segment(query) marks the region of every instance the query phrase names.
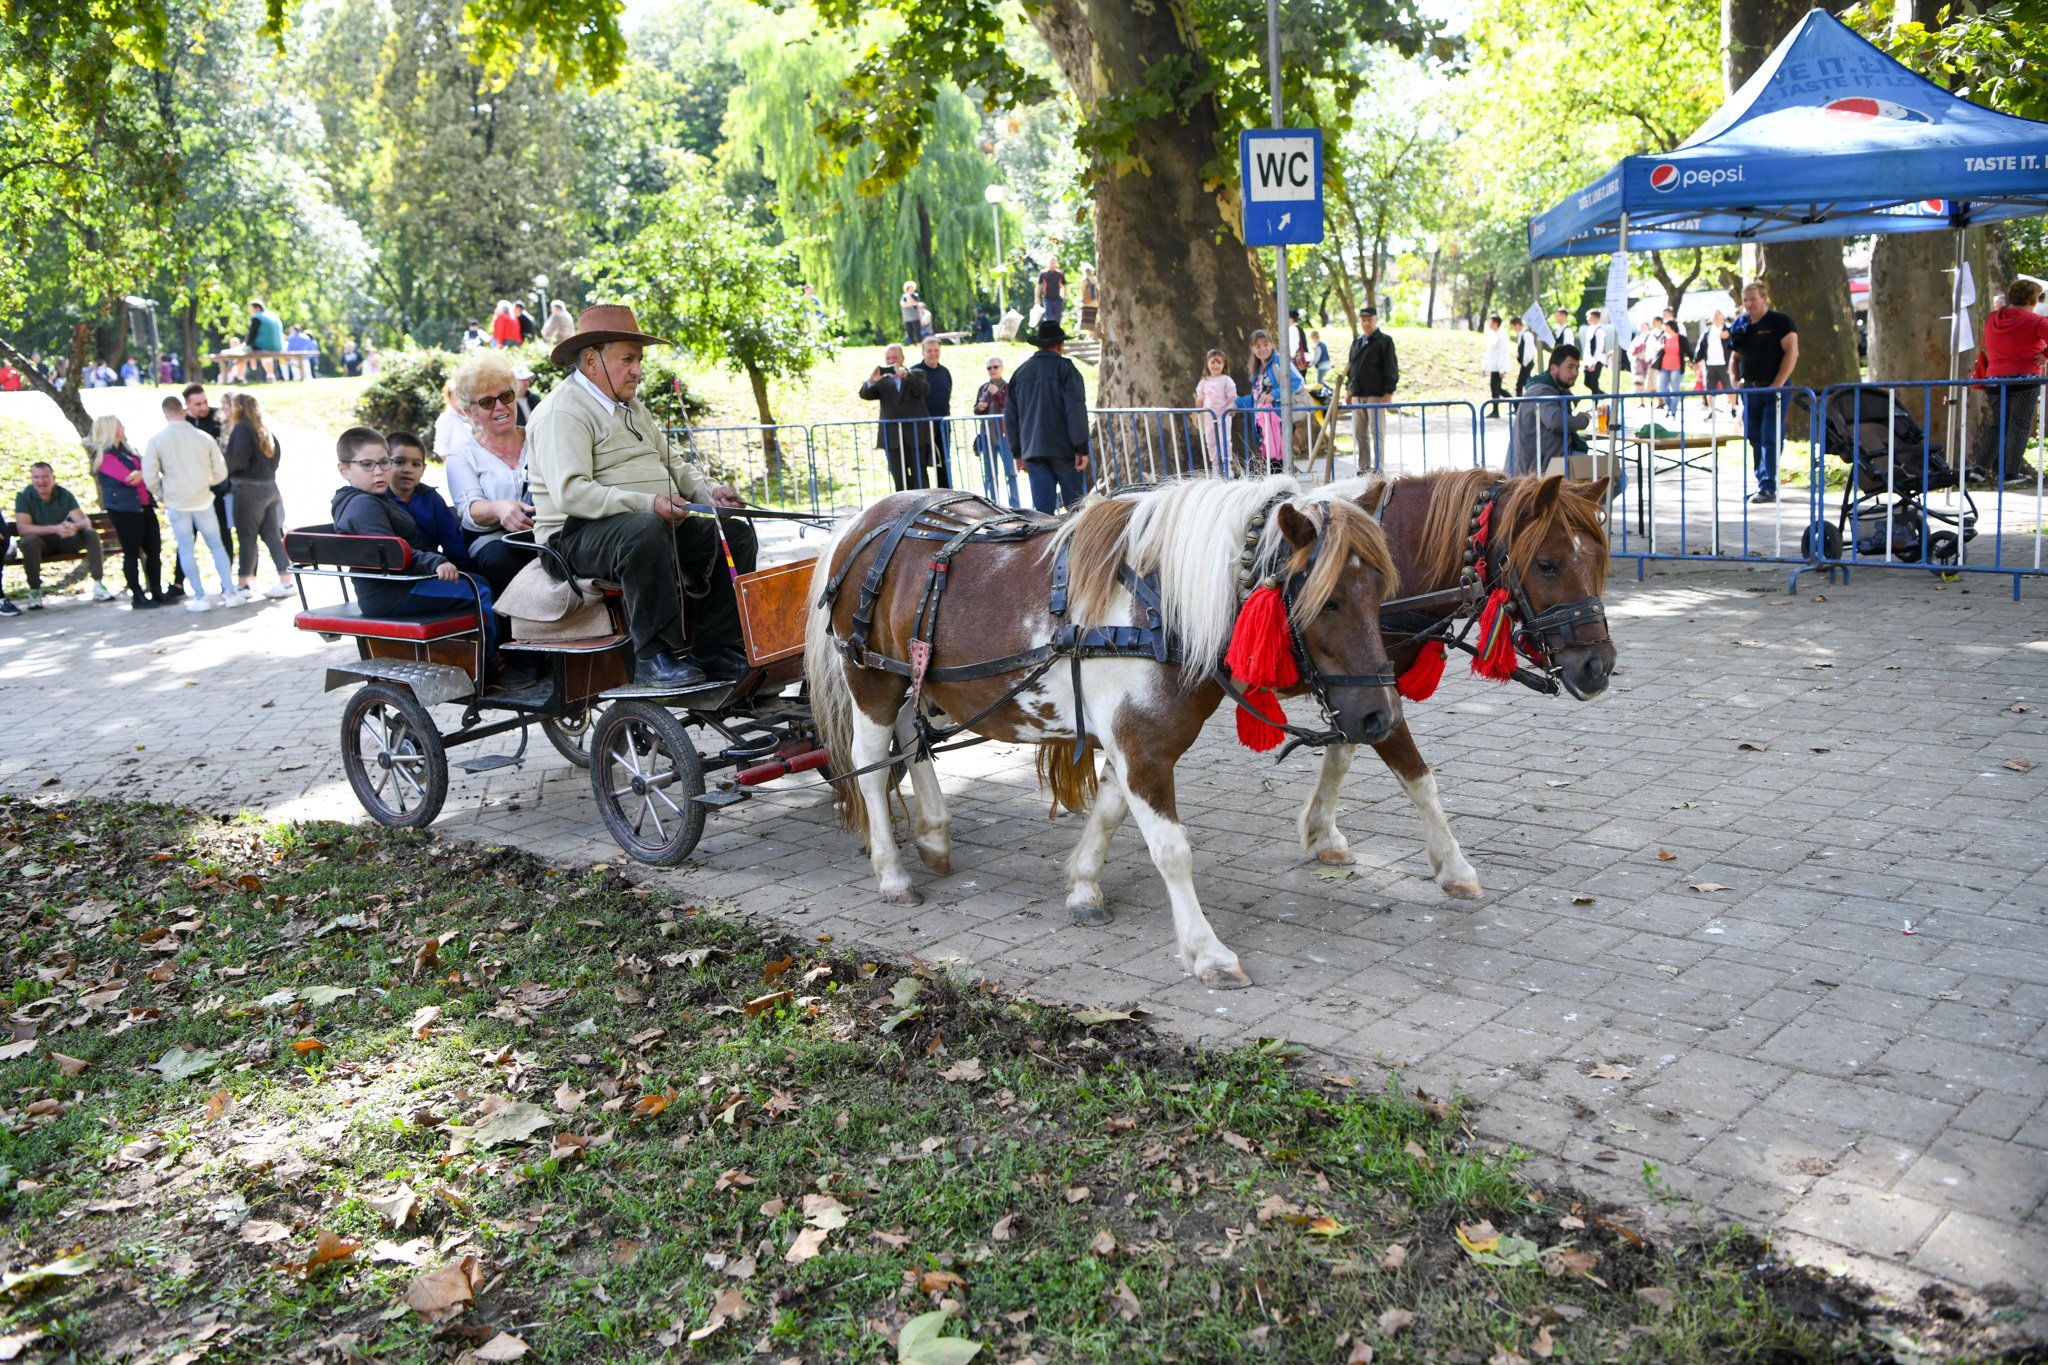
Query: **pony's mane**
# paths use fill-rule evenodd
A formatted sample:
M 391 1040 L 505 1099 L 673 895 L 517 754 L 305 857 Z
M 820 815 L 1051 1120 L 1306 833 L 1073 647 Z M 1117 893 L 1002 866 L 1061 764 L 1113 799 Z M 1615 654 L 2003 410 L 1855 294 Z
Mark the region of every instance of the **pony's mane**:
M 1048 555 L 1069 544 L 1069 618 L 1083 624 L 1110 624 L 1124 597 L 1116 569 L 1126 561 L 1140 575 L 1156 575 L 1163 622 L 1185 649 L 1184 673 L 1191 678 L 1205 673 L 1226 650 L 1240 603 L 1238 564 L 1254 516 L 1277 497 L 1316 523 L 1323 549 L 1292 608 L 1297 628 L 1304 628 L 1332 597 L 1352 556 L 1381 575 L 1390 594 L 1398 574 L 1379 524 L 1353 504 L 1303 493 L 1293 477 L 1278 475 L 1256 480 L 1187 479 L 1130 494 L 1094 499 L 1062 526 L 1047 547 Z M 1260 573 L 1300 572 L 1310 552 L 1293 548 L 1281 531 L 1277 508 L 1261 530 L 1253 559 Z
M 1558 529 L 1605 543 L 1604 509 L 1599 502 L 1568 481 L 1563 484 L 1559 498 L 1538 510 L 1535 499 L 1544 477 L 1528 475 L 1503 480 L 1493 470 L 1477 467 L 1404 477 L 1388 482 L 1377 476 L 1340 481 L 1321 488 L 1318 494 L 1372 507 L 1410 487 L 1426 492 L 1427 499 L 1414 574 L 1418 591 L 1426 592 L 1455 585 L 1464 563 L 1471 511 L 1483 489 L 1498 482 L 1502 485 L 1491 524 L 1494 534 L 1507 537 L 1510 565 L 1526 576 L 1541 543 Z M 1595 590 L 1604 587 L 1605 564 L 1603 560 Z

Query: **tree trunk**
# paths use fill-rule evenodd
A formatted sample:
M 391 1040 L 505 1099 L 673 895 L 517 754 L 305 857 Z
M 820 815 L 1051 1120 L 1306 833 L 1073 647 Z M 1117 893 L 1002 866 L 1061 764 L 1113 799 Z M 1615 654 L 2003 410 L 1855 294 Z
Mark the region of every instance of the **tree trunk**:
M 783 475 L 782 460 L 775 420 L 772 413 L 766 376 L 758 367 L 748 366 L 746 370 L 763 428 L 762 445 L 767 478 L 772 483 L 779 483 Z
M 1434 328 L 1441 247 L 1440 244 L 1432 248 L 1430 259 L 1430 270 L 1425 321 L 1425 326 Z
M 1345 268 L 1341 247 L 1335 245 L 1333 240 L 1328 249 L 1330 274 L 1348 325 L 1355 331 L 1360 305 L 1348 272 Z M 1328 325 L 1325 317 L 1324 326 Z
M 1097 325 L 1105 346 L 1095 401 L 1102 406 L 1178 405 L 1190 365 L 1213 345 L 1240 359 L 1249 354 L 1250 332 L 1269 325 L 1274 303 L 1242 243 L 1236 192 L 1206 186 L 1202 167 L 1215 157 L 1221 119 L 1213 99 L 1204 95 L 1187 111 L 1138 123 L 1121 163 L 1097 169 L 1091 192 L 1101 286 Z M 1164 4 L 1132 5 L 1119 0 L 1050 0 L 1030 9 L 1033 25 L 1046 40 L 1085 115 L 1092 116 L 1102 97 L 1144 89 L 1146 72 L 1164 63 L 1198 59 L 1178 21 L 1179 6 Z
M 90 436 L 91 419 L 85 412 L 79 394 L 79 386 L 75 379 L 67 379 L 66 388 L 60 392 L 8 337 L 0 334 L 0 356 L 22 374 L 25 384 L 52 399 L 83 440 Z
M 1791 382 L 1818 390 L 1829 384 L 1855 381 L 1859 376 L 1854 324 L 1840 239 L 1759 244 L 1758 274 L 1770 288 L 1772 306 L 1790 315 L 1799 331 L 1800 356 Z M 1793 29 L 1816 0 L 1722 0 L 1726 87 L 1731 95 L 1755 72 L 1778 41 Z M 1839 0 L 1818 0 L 1822 7 L 1836 13 L 1844 7 Z
M 204 369 L 196 363 L 199 352 L 197 312 L 196 302 L 188 302 L 180 314 L 181 363 L 187 383 L 197 381 Z

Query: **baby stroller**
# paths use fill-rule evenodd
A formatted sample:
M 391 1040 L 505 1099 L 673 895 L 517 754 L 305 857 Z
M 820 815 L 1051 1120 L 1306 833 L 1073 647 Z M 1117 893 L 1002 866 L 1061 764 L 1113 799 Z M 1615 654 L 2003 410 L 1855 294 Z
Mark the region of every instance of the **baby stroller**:
M 1937 565 L 1958 563 L 1962 545 L 1976 537 L 1976 507 L 1954 468 L 1895 391 L 1879 385 L 1854 385 L 1831 393 L 1822 425 L 1824 450 L 1852 466 L 1837 517 L 1833 523 L 1815 522 L 1802 537 L 1802 552 L 1811 558 L 1818 544 L 1822 559 L 1840 559 L 1849 548 L 1855 557 Z M 1953 512 L 1927 507 L 1927 494 L 1957 488 L 1962 505 Z

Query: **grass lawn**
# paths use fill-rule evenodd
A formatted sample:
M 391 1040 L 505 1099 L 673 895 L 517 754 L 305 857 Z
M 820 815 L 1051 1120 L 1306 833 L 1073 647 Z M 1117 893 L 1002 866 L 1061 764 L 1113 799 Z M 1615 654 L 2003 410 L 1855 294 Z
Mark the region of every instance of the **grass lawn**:
M 75 492 L 83 505 L 89 508 L 98 506 L 83 447 L 75 440 L 64 440 L 27 423 L 0 418 L 0 492 L 5 494 L 4 511 L 12 524 L 14 495 L 29 484 L 30 466 L 39 460 L 51 463 L 57 479 Z
M 523 853 L 329 825 L 284 826 L 152 806 L 36 803 L 0 797 L 0 921 L 7 929 L 14 1043 L 0 1048 L 1 1354 L 84 1360 L 506 1360 L 1071 1361 L 1880 1361 L 1917 1342 L 1936 1356 L 1983 1341 L 1960 1324 L 1877 1314 L 1851 1289 L 1780 1266 L 1750 1237 L 1652 1244 L 1622 1220 L 1522 1181 L 1515 1158 L 1474 1141 L 1460 1105 L 1412 1092 L 1392 1078 L 1310 1075 L 1286 1044 L 1210 1056 L 1179 1048 L 1118 1011 L 1072 1013 L 907 963 L 865 962 L 838 943 L 760 930 L 632 886 L 616 867 L 550 867 Z

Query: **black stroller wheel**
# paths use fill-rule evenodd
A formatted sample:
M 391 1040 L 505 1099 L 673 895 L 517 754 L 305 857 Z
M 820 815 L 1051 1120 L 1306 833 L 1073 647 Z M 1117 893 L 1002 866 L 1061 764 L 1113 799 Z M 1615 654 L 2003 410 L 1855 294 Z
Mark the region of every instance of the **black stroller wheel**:
M 1814 559 L 1816 542 L 1821 546 L 1820 558 L 1829 560 L 1838 559 L 1841 555 L 1843 540 L 1839 527 L 1829 522 L 1814 522 L 1803 532 L 1800 547 L 1803 558 Z
M 1955 532 L 1945 530 L 1932 533 L 1928 538 L 1927 553 L 1927 563 L 1931 566 L 1952 566 L 1959 563 L 1959 540 Z M 1929 570 L 1939 576 L 1944 573 L 1944 568 L 1934 567 Z

